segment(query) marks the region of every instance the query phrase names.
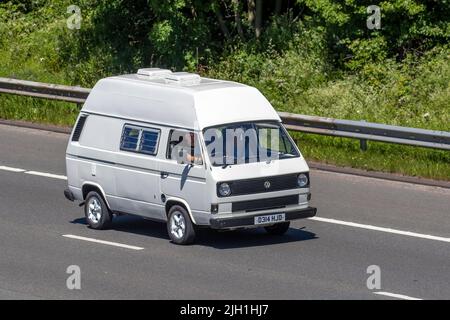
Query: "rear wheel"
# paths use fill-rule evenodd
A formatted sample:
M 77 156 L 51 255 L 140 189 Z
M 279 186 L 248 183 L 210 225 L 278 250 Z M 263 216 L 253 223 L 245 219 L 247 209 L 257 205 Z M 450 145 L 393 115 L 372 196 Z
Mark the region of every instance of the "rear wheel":
M 111 225 L 112 219 L 112 215 L 101 195 L 99 195 L 96 191 L 92 191 L 87 194 L 85 205 L 85 212 L 86 220 L 90 227 L 94 229 L 108 229 Z
M 289 222 L 284 222 L 276 224 L 271 226 L 265 227 L 265 229 L 269 234 L 276 235 L 281 235 L 285 234 L 288 230 L 290 226 L 290 222 L 288 221 Z
M 167 230 L 170 238 L 174 243 L 184 245 L 189 244 L 194 242 L 195 237 L 195 233 L 194 226 L 186 209 L 179 205 L 175 205 L 170 208 L 168 215 Z

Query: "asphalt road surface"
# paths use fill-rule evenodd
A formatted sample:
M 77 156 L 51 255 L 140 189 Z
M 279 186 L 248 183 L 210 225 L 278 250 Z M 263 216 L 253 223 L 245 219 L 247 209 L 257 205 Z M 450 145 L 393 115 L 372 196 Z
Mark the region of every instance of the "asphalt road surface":
M 82 208 L 64 199 L 63 190 L 66 186 L 64 157 L 68 135 L 0 125 L 0 299 L 274 299 L 450 299 L 450 189 L 445 189 L 313 170 L 311 174 L 313 203 L 318 209 L 317 218 L 295 221 L 285 236 L 271 236 L 260 230 L 228 232 L 202 231 L 195 245 L 178 247 L 169 241 L 164 224 L 154 222 L 131 216 L 117 217 L 111 230 L 103 231 L 92 230 L 86 226 Z M 81 289 L 68 290 L 66 283 L 68 277 L 67 268 L 72 265 L 79 266 L 81 273 Z M 368 266 L 379 266 L 381 287 L 368 289 Z M 101 242 L 86 241 L 87 237 Z

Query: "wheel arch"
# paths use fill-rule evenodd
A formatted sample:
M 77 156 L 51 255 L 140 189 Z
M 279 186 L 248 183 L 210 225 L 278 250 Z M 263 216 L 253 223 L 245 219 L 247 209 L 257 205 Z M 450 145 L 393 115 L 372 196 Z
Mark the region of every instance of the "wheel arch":
M 184 200 L 180 198 L 173 197 L 169 197 L 166 201 L 165 203 L 165 207 L 166 217 L 167 218 L 170 208 L 174 205 L 180 205 L 185 208 L 189 215 L 193 224 L 196 224 L 196 222 L 192 214 L 189 204 Z
M 83 200 L 86 200 L 86 198 L 89 193 L 89 192 L 94 191 L 98 192 L 102 197 L 106 204 L 109 210 L 110 209 L 111 211 L 111 208 L 106 197 L 106 195 L 102 187 L 97 183 L 92 182 L 88 181 L 85 181 L 82 185 L 81 189 L 82 193 Z

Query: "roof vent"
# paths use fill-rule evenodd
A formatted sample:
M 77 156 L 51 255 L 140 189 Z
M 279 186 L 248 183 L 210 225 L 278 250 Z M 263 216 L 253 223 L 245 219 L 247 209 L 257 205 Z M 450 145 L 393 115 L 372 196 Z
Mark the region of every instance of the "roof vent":
M 137 74 L 141 76 L 144 76 L 152 78 L 164 78 L 168 75 L 172 73 L 172 71 L 168 69 L 152 68 L 143 68 L 138 70 Z
M 173 72 L 175 73 L 166 74 L 164 77 L 167 83 L 174 83 L 182 85 L 195 85 L 200 83 L 201 81 L 201 77 L 197 74 L 185 72 Z

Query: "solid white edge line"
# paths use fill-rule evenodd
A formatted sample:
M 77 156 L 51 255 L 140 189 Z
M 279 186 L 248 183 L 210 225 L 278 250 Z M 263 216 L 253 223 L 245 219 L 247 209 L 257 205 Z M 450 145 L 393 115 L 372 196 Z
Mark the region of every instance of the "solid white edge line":
M 14 172 L 25 172 L 26 170 L 18 168 L 9 167 L 7 166 L 0 166 L 0 170 Z
M 380 291 L 378 292 L 373 292 L 374 294 L 386 296 L 400 299 L 407 300 L 423 300 L 423 299 L 412 297 L 400 294 L 398 294 L 387 292 Z
M 103 244 L 113 246 L 129 249 L 134 250 L 144 250 L 144 248 L 125 244 L 107 241 L 90 238 L 79 236 L 68 234 L 64 234 L 66 235 L 62 235 L 63 237 L 80 240 L 86 241 Z
M 446 242 L 450 243 L 450 238 L 441 237 L 437 236 L 423 234 L 407 231 L 400 230 L 389 228 L 381 227 L 370 225 L 356 223 L 333 219 L 320 217 L 311 217 L 310 220 L 329 223 L 348 226 L 365 229 L 383 232 L 401 235 L 419 238 L 438 241 Z
M 32 175 L 41 176 L 56 179 L 67 180 L 67 177 L 63 175 L 59 175 L 48 173 L 33 171 L 28 171 L 24 172 L 24 173 Z

